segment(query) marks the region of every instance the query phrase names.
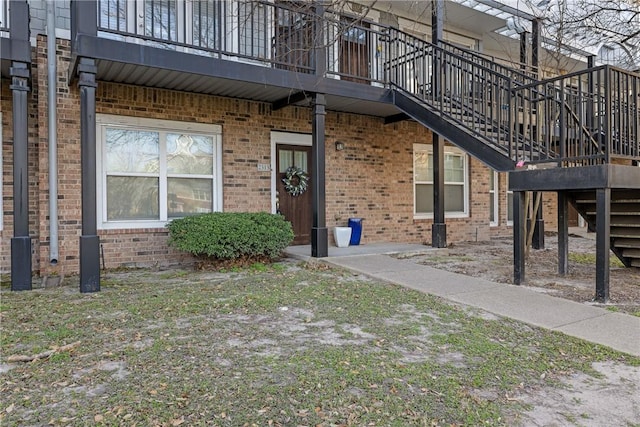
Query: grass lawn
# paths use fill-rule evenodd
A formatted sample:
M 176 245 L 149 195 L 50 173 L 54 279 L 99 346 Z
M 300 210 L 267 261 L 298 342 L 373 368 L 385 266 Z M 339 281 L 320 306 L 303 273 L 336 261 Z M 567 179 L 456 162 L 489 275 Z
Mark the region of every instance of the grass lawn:
M 78 292 L 77 278 L 67 278 L 63 287 L 12 294 L 4 284 L 0 294 L 0 422 L 2 426 L 43 425 L 139 425 L 301 426 L 514 425 L 527 407 L 514 397 L 523 389 L 554 384 L 560 376 L 575 372 L 595 374 L 590 365 L 596 361 L 617 361 L 638 366 L 639 360 L 590 343 L 447 303 L 427 295 L 325 267 L 290 261 L 225 273 L 181 270 L 161 271 L 140 270 L 104 273 L 101 293 L 83 295 Z M 35 356 L 50 351 L 30 362 L 9 362 L 16 356 Z

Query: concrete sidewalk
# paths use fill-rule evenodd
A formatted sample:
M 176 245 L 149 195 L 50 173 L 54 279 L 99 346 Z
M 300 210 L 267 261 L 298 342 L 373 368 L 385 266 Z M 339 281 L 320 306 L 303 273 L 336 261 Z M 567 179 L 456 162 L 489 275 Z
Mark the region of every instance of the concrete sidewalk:
M 481 279 L 424 266 L 405 259 L 398 259 L 388 255 L 394 253 L 418 253 L 436 250 L 422 245 L 400 244 L 379 244 L 343 248 L 329 247 L 329 257 L 320 259 L 321 261 L 378 279 L 441 297 L 448 300 L 482 309 L 492 313 L 548 329 L 557 331 L 630 354 L 640 357 L 640 317 L 613 312 L 600 308 L 579 303 L 541 293 L 533 288 L 496 283 Z M 287 255 L 300 259 L 310 259 L 310 246 L 296 246 L 287 248 Z

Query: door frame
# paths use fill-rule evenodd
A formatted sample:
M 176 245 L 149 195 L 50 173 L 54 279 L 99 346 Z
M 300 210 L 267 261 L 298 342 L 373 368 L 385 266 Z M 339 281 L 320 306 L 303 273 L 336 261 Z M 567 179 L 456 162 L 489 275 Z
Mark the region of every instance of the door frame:
M 306 146 L 312 146 L 312 137 L 311 133 L 301 133 L 277 131 L 271 131 L 270 137 L 271 141 L 271 213 L 276 214 L 276 183 L 277 169 L 278 165 L 276 163 L 276 146 L 279 144 Z

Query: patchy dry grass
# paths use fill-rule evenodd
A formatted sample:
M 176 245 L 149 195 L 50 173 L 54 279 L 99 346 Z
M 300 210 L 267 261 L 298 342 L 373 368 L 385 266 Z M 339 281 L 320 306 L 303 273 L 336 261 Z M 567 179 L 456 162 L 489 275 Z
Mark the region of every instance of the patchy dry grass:
M 283 425 L 398 425 L 514 425 L 527 406 L 512 398 L 522 390 L 555 383 L 559 376 L 578 371 L 594 375 L 593 361 L 614 361 L 638 365 L 640 360 L 592 344 L 450 304 L 414 291 L 368 280 L 342 271 L 285 262 L 271 266 L 257 265 L 240 271 L 216 272 L 179 270 L 159 272 L 145 270 L 106 273 L 100 293 L 81 295 L 75 282 L 58 288 L 16 293 L 1 289 L 0 423 L 4 426 L 41 425 L 217 425 L 222 426 Z M 8 362 L 15 355 L 34 355 L 79 341 L 79 345 L 33 362 Z

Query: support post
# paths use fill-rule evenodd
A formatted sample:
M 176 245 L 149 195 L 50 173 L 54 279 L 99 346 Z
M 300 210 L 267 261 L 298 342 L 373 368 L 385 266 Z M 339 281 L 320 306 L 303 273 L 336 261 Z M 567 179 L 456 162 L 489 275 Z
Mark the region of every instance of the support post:
M 558 273 L 563 276 L 567 274 L 568 270 L 568 205 L 567 194 L 563 191 L 557 191 L 558 217 Z
M 80 98 L 81 162 L 82 227 L 80 239 L 80 292 L 85 293 L 100 291 L 100 271 L 99 254 L 100 242 L 97 233 L 96 200 L 96 103 L 95 93 L 97 85 L 96 80 L 97 68 L 93 59 L 81 58 L 78 66 Z
M 10 71 L 12 82 L 10 88 L 12 92 L 13 104 L 13 215 L 13 236 L 11 240 L 11 289 L 15 291 L 32 290 L 32 277 L 31 240 L 29 232 L 28 145 L 28 98 L 30 74 L 27 63 L 13 62 Z
M 443 248 L 447 246 L 446 235 L 445 212 L 444 187 L 444 142 L 437 133 L 432 133 L 433 163 L 434 167 L 433 174 L 433 197 L 434 215 L 432 227 L 432 247 L 439 248 Z
M 544 249 L 545 245 L 543 209 L 542 199 L 535 214 L 534 235 L 533 233 L 532 248 L 535 249 Z M 532 22 L 532 65 L 536 78 L 539 78 L 538 72 L 540 50 L 541 46 L 540 27 L 540 18 L 535 18 Z M 535 192 L 533 195 L 534 201 L 536 197 L 542 197 L 543 194 Z M 536 123 L 540 123 L 537 119 Z
M 313 201 L 312 206 L 313 212 L 312 231 L 311 235 L 312 257 L 324 257 L 328 256 L 328 233 L 326 225 L 326 205 L 325 172 L 325 110 L 326 102 L 324 94 L 314 94 L 313 98 L 312 121 L 312 160 L 311 183 L 313 195 Z
M 444 0 L 434 0 L 431 2 L 432 6 L 432 13 L 431 26 L 432 28 L 431 39 L 433 45 L 438 46 L 443 37 L 444 7 Z M 441 90 L 443 70 L 440 69 L 441 65 L 441 61 L 440 60 L 441 54 L 437 49 L 433 49 L 431 80 L 431 98 L 441 103 Z
M 610 218 L 611 188 L 596 189 L 596 287 L 596 291 L 595 300 L 601 302 L 606 302 L 609 298 L 610 250 Z
M 439 41 L 443 39 L 444 5 L 444 0 L 433 0 L 432 3 L 432 23 L 431 21 L 432 33 L 431 37 L 433 45 L 438 45 Z
M 526 209 L 525 202 L 525 193 L 522 191 L 513 191 L 513 212 L 514 266 L 514 285 L 521 285 L 525 280 L 525 255 L 526 233 L 526 222 L 525 213 Z
M 595 92 L 595 79 L 594 72 L 589 72 L 587 75 L 587 88 L 589 96 L 586 105 L 586 120 L 587 126 L 589 130 L 592 134 L 596 131 L 595 118 L 594 103 L 592 94 L 596 93 Z M 590 69 L 595 67 L 595 63 L 596 55 L 589 55 L 587 58 L 587 67 Z
M 539 78 L 539 62 L 541 46 L 541 37 L 540 32 L 541 18 L 534 18 L 532 22 L 532 53 L 531 55 L 533 71 L 534 71 L 536 78 Z
M 526 67 L 528 63 L 527 46 L 527 32 L 525 31 L 521 33 L 520 34 L 520 59 L 519 57 L 520 63 L 521 69 L 527 70 L 526 69 Z

